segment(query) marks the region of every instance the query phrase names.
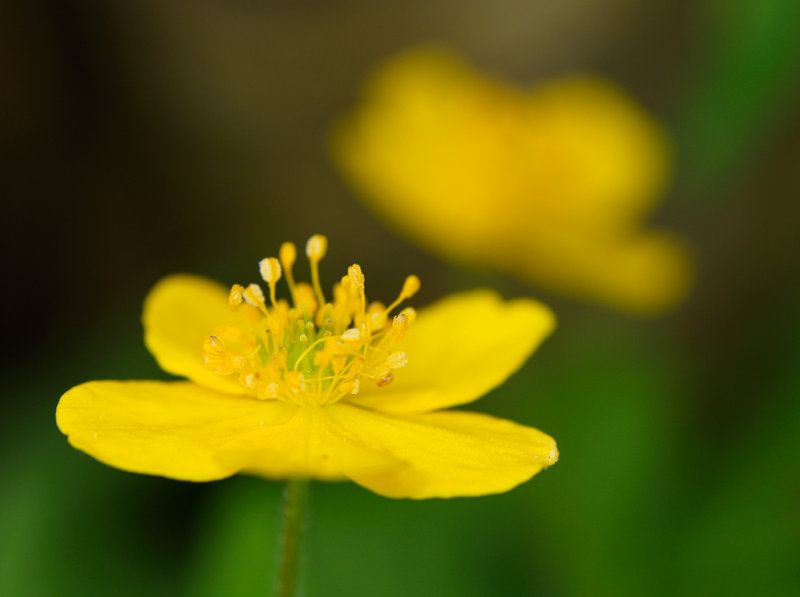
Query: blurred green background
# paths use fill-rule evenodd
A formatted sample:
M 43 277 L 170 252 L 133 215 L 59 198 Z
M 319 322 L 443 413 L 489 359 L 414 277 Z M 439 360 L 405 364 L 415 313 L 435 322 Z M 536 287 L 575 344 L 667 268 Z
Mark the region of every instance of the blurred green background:
M 534 295 L 555 307 L 561 326 L 520 373 L 471 408 L 539 427 L 557 439 L 560 463 L 509 494 L 482 498 L 414 502 L 383 499 L 352 484 L 314 484 L 304 586 L 308 595 L 389 596 L 800 595 L 800 201 L 800 4 L 794 0 L 562 1 L 270 2 L 202 0 L 120 2 L 34 0 L 5 6 L 0 24 L 0 132 L 4 187 L 4 321 L 0 507 L 0 595 L 257 595 L 272 584 L 282 488 L 277 484 L 244 476 L 202 486 L 128 474 L 105 467 L 69 447 L 53 422 L 56 401 L 70 386 L 92 379 L 165 379 L 143 346 L 139 317 L 143 297 L 160 277 L 178 270 L 204 274 L 228 283 L 254 279 L 256 263 L 286 240 L 302 243 L 312 232 L 326 233 L 332 245 L 322 273 L 329 285 L 356 259 L 365 270 L 371 297 L 392 297 L 407 272 L 424 280 L 417 306 L 450 292 L 489 283 L 508 296 Z M 325 137 L 332 119 L 353 105 L 363 75 L 388 55 L 423 40 L 450 44 L 476 65 L 524 84 L 567 72 L 596 72 L 613 77 L 670 127 L 677 143 L 677 175 L 655 220 L 689 237 L 698 258 L 698 283 L 689 301 L 669 317 L 649 322 L 563 299 L 495 276 L 451 269 L 382 228 L 355 199 L 325 154 Z

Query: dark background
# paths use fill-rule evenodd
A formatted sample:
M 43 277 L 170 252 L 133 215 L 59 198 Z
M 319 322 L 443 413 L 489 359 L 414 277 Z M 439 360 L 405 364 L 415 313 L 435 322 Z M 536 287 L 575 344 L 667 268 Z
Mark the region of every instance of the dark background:
M 561 326 L 523 370 L 473 408 L 542 428 L 557 439 L 563 457 L 558 465 L 508 494 L 484 498 L 418 502 L 385 500 L 351 484 L 314 484 L 305 583 L 309 595 L 800 595 L 800 435 L 800 283 L 800 62 L 800 4 L 792 0 L 640 1 L 527 1 L 295 2 L 214 1 L 70 2 L 35 0 L 6 4 L 0 11 L 0 148 L 3 172 L 3 383 L 0 504 L 0 592 L 4 595 L 263 595 L 273 573 L 281 487 L 245 476 L 203 486 L 128 474 L 101 465 L 69 447 L 53 423 L 56 401 L 70 386 L 92 379 L 165 379 L 143 346 L 139 319 L 143 297 L 160 277 L 178 271 L 201 273 L 228 283 L 254 280 L 258 261 L 289 239 L 301 244 L 311 233 L 324 232 L 331 240 L 322 275 L 329 285 L 357 260 L 368 277 L 369 296 L 390 298 L 409 272 L 424 280 L 417 306 L 453 291 L 490 283 L 508 296 L 534 295 L 554 306 Z M 563 73 L 588 72 L 610 75 L 669 127 L 677 148 L 675 177 L 654 220 L 687 236 L 697 256 L 698 282 L 687 303 L 665 318 L 646 321 L 568 300 L 490 274 L 453 270 L 383 228 L 356 200 L 326 155 L 326 136 L 334 118 L 353 107 L 363 75 L 385 58 L 414 43 L 448 43 L 481 68 L 526 85 Z

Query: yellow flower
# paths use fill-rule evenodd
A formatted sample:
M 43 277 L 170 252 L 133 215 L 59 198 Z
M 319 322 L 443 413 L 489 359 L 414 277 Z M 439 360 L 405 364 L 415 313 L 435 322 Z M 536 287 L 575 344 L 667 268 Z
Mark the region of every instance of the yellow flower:
M 102 462 L 129 471 L 192 481 L 211 481 L 242 472 L 274 479 L 305 477 L 330 480 L 349 479 L 383 496 L 421 498 L 481 495 L 508 491 L 558 460 L 555 440 L 537 430 L 481 414 L 440 410 L 473 401 L 501 383 L 519 367 L 554 327 L 554 318 L 547 307 L 527 299 L 505 302 L 488 290 L 452 296 L 417 314 L 411 307 L 391 314 L 420 287 L 417 276 L 408 276 L 397 299 L 389 305 L 366 302 L 363 273 L 358 265 L 351 266 L 327 302 L 319 282 L 318 265 L 328 246 L 325 237 L 316 234 L 307 244 L 313 284 L 296 283 L 291 272 L 297 249 L 285 242 L 277 258 L 263 259 L 259 268 L 268 288 L 266 295 L 259 285 L 234 285 L 230 291 L 204 278 L 180 274 L 164 279 L 149 293 L 144 309 L 145 342 L 163 369 L 191 381 L 99 381 L 82 384 L 63 394 L 56 412 L 57 423 L 72 445 Z M 285 276 L 293 302 L 276 298 L 276 284 Z
M 361 106 L 334 130 L 332 149 L 335 160 L 364 200 L 385 221 L 430 250 L 451 261 L 502 270 L 552 290 L 643 313 L 657 313 L 674 305 L 685 295 L 691 275 L 688 258 L 681 242 L 667 232 L 644 230 L 643 221 L 665 184 L 669 153 L 663 130 L 619 88 L 600 78 L 566 77 L 526 90 L 482 77 L 445 50 L 419 49 L 399 55 L 378 69 L 367 81 Z

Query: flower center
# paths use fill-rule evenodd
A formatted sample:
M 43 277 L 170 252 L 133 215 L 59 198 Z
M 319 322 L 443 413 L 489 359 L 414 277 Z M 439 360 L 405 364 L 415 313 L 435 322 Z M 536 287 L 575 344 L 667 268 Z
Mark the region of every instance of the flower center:
M 292 272 L 296 257 L 296 245 L 287 242 L 281 246 L 278 259 L 270 257 L 260 261 L 260 272 L 269 289 L 268 300 L 258 283 L 246 287 L 236 284 L 230 289 L 229 302 L 232 308 L 240 312 L 247 323 L 241 327 L 219 326 L 204 340 L 202 357 L 205 365 L 221 375 L 238 374 L 239 383 L 260 399 L 278 399 L 301 405 L 326 405 L 358 392 L 363 382 L 371 382 L 382 388 L 394 380 L 393 371 L 407 364 L 407 354 L 396 349 L 406 336 L 416 313 L 410 306 L 391 318 L 393 308 L 417 292 L 421 283 L 415 275 L 408 276 L 397 299 L 387 307 L 378 302 L 366 304 L 364 276 L 359 265 L 351 265 L 347 274 L 333 288 L 333 299 L 327 303 L 319 282 L 319 263 L 327 251 L 327 238 L 315 234 L 306 243 L 306 253 L 310 262 L 312 283 L 295 283 Z M 293 300 L 276 299 L 276 285 L 284 273 Z

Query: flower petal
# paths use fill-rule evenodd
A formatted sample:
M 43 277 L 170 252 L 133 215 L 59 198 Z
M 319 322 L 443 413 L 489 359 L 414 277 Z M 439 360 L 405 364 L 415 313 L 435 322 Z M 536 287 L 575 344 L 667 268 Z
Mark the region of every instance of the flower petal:
M 408 365 L 396 372 L 394 384 L 384 388 L 369 387 L 351 398 L 349 402 L 385 412 L 412 413 L 428 412 L 473 401 L 502 383 L 518 369 L 555 327 L 555 315 L 545 306 L 528 298 L 505 302 L 492 291 L 480 290 L 449 297 L 430 307 L 421 310 L 402 347 L 409 357 Z
M 521 99 L 512 89 L 492 87 L 455 55 L 443 49 L 423 47 L 404 52 L 391 59 L 370 77 L 364 89 L 362 105 L 332 131 L 331 150 L 334 159 L 361 197 L 385 223 L 435 252 L 455 260 L 491 264 L 486 253 L 503 240 L 497 229 L 504 210 L 502 204 L 511 181 L 507 175 L 509 155 L 513 153 L 506 130 L 518 129 L 518 123 L 502 112 L 506 102 L 519 106 Z M 512 126 L 498 125 L 499 119 Z
M 347 475 L 355 482 L 381 495 L 398 498 L 403 497 L 418 499 L 437 497 L 475 496 L 505 492 L 526 481 L 544 468 L 559 460 L 555 440 L 538 430 L 486 415 L 466 412 L 450 411 L 412 415 L 390 415 L 366 410 L 339 403 L 327 409 L 330 418 L 342 427 L 351 431 L 363 445 L 377 452 L 389 453 L 400 465 L 346 471 Z
M 310 477 L 332 480 L 345 480 L 345 471 L 353 472 L 396 465 L 396 461 L 388 454 L 364 448 L 329 419 L 319 407 L 301 408 L 276 400 L 262 401 L 255 398 L 229 395 L 186 382 L 137 382 L 102 381 L 86 383 L 71 389 L 60 400 L 56 414 L 57 424 L 72 445 L 106 464 L 128 471 L 191 481 L 209 481 L 227 477 L 243 471 L 271 478 Z
M 551 226 L 568 226 L 574 229 L 595 230 L 632 225 L 649 212 L 663 191 L 671 165 L 671 147 L 665 130 L 621 88 L 609 80 L 597 77 L 565 76 L 546 82 L 527 96 L 529 110 L 524 122 L 529 168 L 518 168 L 519 184 L 528 191 L 516 195 L 523 202 L 516 207 L 522 210 L 530 209 L 532 198 L 538 202 L 539 219 L 548 220 Z M 527 220 L 518 221 L 522 226 L 520 233 L 525 235 Z
M 536 430 L 476 413 L 448 412 L 396 416 L 368 411 L 342 403 L 327 407 L 298 407 L 282 402 L 227 395 L 186 382 L 106 382 L 90 382 L 73 388 L 62 397 L 56 412 L 57 424 L 73 446 L 107 464 L 128 471 L 191 481 L 210 481 L 245 472 L 275 479 L 308 477 L 331 480 L 350 479 L 383 496 L 418 498 L 478 495 L 507 491 L 556 461 L 559 456 L 553 439 Z
M 188 378 L 205 387 L 236 394 L 247 393 L 233 375 L 222 376 L 207 368 L 201 360 L 203 339 L 221 325 L 243 325 L 242 316 L 231 309 L 228 303 L 228 291 L 218 283 L 202 277 L 189 275 L 174 275 L 161 280 L 150 292 L 145 302 L 143 317 L 146 344 L 161 368 L 170 373 Z
M 679 239 L 671 234 L 657 231 L 638 234 L 628 234 L 619 238 L 595 238 L 589 235 L 563 234 L 542 229 L 525 240 L 521 250 L 530 253 L 531 259 L 514 264 L 514 272 L 518 277 L 543 284 L 563 293 L 581 295 L 612 306 L 643 315 L 655 315 L 665 312 L 684 299 L 691 286 L 693 273 L 689 251 Z M 549 253 L 554 258 L 542 258 Z
M 685 297 L 692 278 L 691 261 L 678 240 L 648 228 L 645 219 L 659 201 L 672 168 L 672 151 L 666 130 L 620 87 L 602 78 L 578 76 L 561 77 L 526 90 L 486 76 L 446 49 L 420 46 L 389 59 L 368 78 L 359 107 L 335 127 L 331 137 L 331 153 L 346 178 L 369 207 L 391 227 L 449 261 L 505 271 L 535 285 L 644 314 L 660 314 Z

